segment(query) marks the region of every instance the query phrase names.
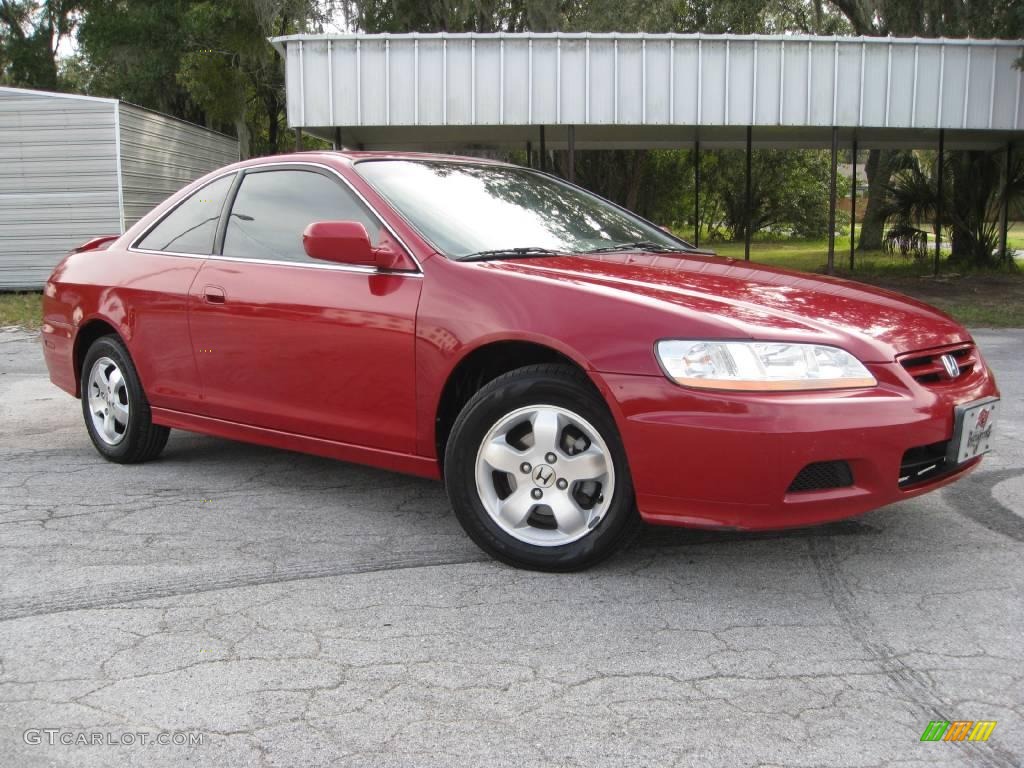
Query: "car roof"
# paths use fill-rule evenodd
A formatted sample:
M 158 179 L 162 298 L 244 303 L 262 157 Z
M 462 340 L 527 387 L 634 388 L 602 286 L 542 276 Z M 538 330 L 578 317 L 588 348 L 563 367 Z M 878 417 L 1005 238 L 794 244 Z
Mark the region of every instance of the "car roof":
M 507 163 L 497 160 L 486 158 L 436 153 L 404 151 L 346 151 L 333 152 L 330 154 L 339 154 L 355 160 L 370 159 L 392 159 L 453 161 L 474 162 L 503 165 L 507 165 Z
M 277 163 L 317 159 L 324 160 L 346 160 L 350 162 L 369 160 L 383 160 L 441 161 L 470 163 L 517 167 L 502 161 L 486 158 L 422 152 L 400 151 L 327 150 L 309 150 L 304 151 L 265 156 L 244 161 L 244 165 L 257 165 L 263 163 Z

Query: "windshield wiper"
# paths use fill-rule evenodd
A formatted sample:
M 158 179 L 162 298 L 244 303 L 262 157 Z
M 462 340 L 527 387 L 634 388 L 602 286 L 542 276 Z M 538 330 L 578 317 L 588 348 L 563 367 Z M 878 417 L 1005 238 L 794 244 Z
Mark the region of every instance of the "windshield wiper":
M 522 258 L 536 256 L 553 256 L 566 255 L 566 252 L 540 247 L 516 247 L 512 248 L 505 248 L 481 251 L 459 258 L 458 261 L 482 261 L 495 259 L 512 258 Z
M 670 253 L 682 253 L 687 251 L 684 247 L 674 248 L 650 241 L 635 241 L 628 243 L 623 243 L 612 246 L 608 246 L 584 251 L 584 253 L 603 253 L 619 251 L 630 251 L 637 250 Z

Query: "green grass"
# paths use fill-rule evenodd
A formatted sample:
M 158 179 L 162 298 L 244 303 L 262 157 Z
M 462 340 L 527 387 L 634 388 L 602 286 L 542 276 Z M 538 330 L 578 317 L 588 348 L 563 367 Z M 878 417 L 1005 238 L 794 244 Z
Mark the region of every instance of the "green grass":
M 986 328 L 1024 328 L 1024 305 L 1019 303 L 1001 302 L 996 303 L 980 302 L 966 303 L 940 299 L 932 299 L 929 303 L 941 309 L 955 318 L 961 323 L 966 326 Z
M 751 260 L 776 266 L 805 271 L 814 271 L 825 265 L 827 258 L 827 241 L 796 241 L 760 242 L 756 241 L 751 243 Z M 720 255 L 740 259 L 744 259 L 745 249 L 743 242 L 735 243 L 731 242 L 717 243 L 713 242 L 701 245 L 713 250 Z M 840 248 L 839 241 L 837 241 L 836 253 L 837 259 L 846 252 Z
M 18 326 L 31 329 L 35 329 L 40 326 L 42 309 L 41 305 L 42 293 L 30 292 L 28 293 L 0 293 L 0 326 Z
M 774 240 L 761 238 L 755 234 L 751 247 L 751 260 L 803 271 L 821 271 L 827 262 L 828 243 L 826 238 L 808 240 L 792 239 Z M 879 251 L 864 253 L 860 251 L 855 251 L 855 269 L 859 272 L 884 275 L 901 274 L 924 275 L 933 273 L 933 245 L 929 250 L 929 258 L 923 263 L 916 262 L 912 259 Z M 721 256 L 744 259 L 744 242 L 717 242 L 702 239 L 701 247 L 713 250 Z M 837 237 L 835 241 L 835 264 L 838 270 L 848 270 L 850 238 L 846 235 Z M 1008 233 L 1007 244 L 1010 249 L 1024 251 L 1024 221 L 1011 223 Z M 688 240 L 692 238 L 692 231 L 677 231 L 676 234 Z M 944 252 L 941 270 L 948 252 Z
M 1024 222 L 1012 222 L 1008 229 L 1007 240 L 1008 248 L 1016 250 L 1024 250 Z
M 811 272 L 823 272 L 827 264 L 828 244 L 826 239 L 814 240 L 755 241 L 751 242 L 751 261 L 785 268 Z M 899 276 L 931 275 L 934 264 L 930 258 L 924 262 L 917 262 L 912 259 L 879 251 L 867 253 L 856 251 L 853 278 L 858 275 Z M 834 262 L 837 273 L 849 275 L 849 237 L 836 237 Z M 730 242 L 714 243 L 701 244 L 723 256 L 744 259 L 744 244 Z

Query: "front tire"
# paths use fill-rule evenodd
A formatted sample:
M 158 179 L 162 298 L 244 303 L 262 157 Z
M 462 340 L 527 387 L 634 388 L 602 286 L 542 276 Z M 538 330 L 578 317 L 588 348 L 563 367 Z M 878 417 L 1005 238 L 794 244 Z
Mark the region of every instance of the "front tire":
M 586 568 L 606 558 L 635 535 L 640 523 L 624 449 L 609 409 L 582 372 L 565 365 L 533 365 L 507 373 L 487 384 L 469 401 L 454 424 L 447 446 L 444 465 L 447 491 L 458 520 L 475 543 L 497 559 L 518 567 L 550 571 L 568 571 Z
M 150 407 L 129 354 L 123 343 L 115 335 L 99 337 L 88 349 L 82 363 L 80 392 L 85 423 L 90 437 L 96 449 L 104 458 L 117 463 L 138 463 L 156 458 L 165 446 L 170 432 L 169 428 L 152 424 Z

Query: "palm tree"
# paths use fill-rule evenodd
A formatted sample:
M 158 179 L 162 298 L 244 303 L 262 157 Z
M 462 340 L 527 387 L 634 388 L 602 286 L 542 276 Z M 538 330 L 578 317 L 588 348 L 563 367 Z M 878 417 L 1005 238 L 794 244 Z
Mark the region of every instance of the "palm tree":
M 1024 199 L 1024 161 L 1019 159 L 1011 165 L 1009 183 L 1003 186 L 1003 158 L 1001 153 L 966 151 L 951 153 L 946 161 L 942 194 L 942 228 L 949 233 L 952 246 L 950 260 L 965 266 L 992 267 L 998 265 L 999 222 L 1005 195 L 1009 200 L 1011 211 L 1018 212 Z M 930 224 L 933 233 L 938 222 L 937 156 L 933 153 L 914 153 L 905 154 L 886 190 L 882 211 L 889 230 L 885 238 L 890 247 L 907 246 L 919 257 L 925 257 L 927 234 L 922 227 Z
M 882 245 L 889 253 L 897 250 L 904 255 L 911 253 L 919 260 L 925 260 L 927 256 L 928 233 L 920 227 L 930 221 L 934 233 L 937 224 L 938 200 L 934 161 L 929 168 L 916 153 L 908 152 L 898 154 L 891 182 L 884 187 L 884 196 L 878 212 L 886 228 Z M 941 224 L 945 227 L 949 225 L 948 216 L 944 216 Z

